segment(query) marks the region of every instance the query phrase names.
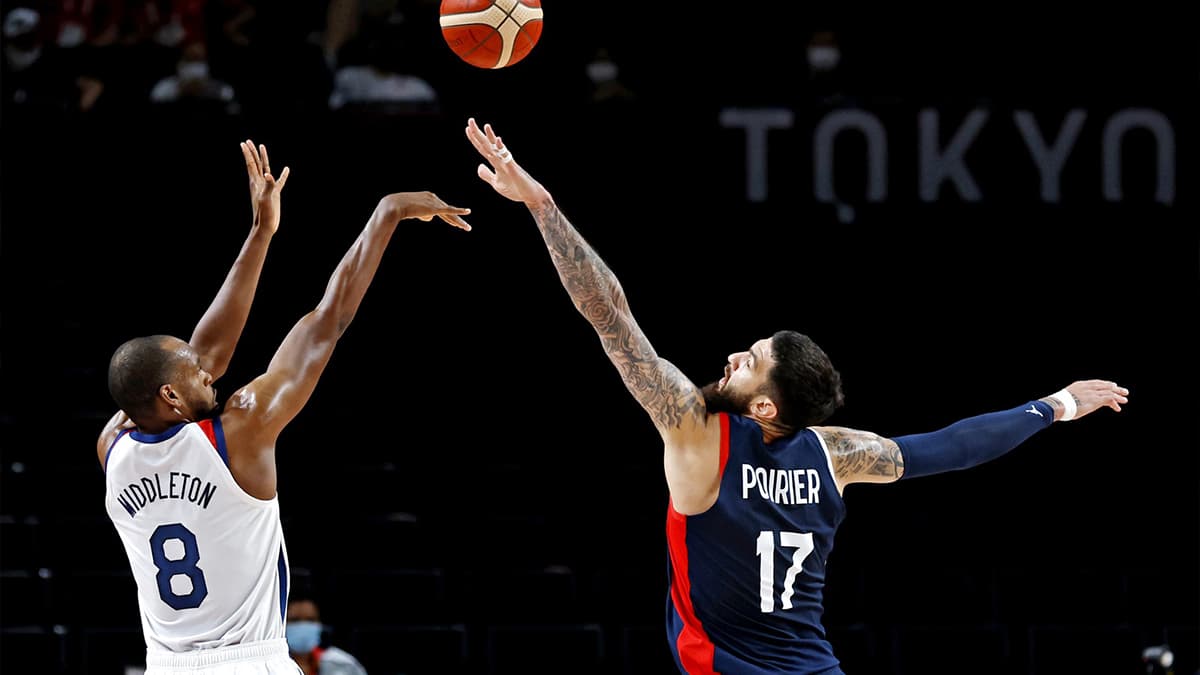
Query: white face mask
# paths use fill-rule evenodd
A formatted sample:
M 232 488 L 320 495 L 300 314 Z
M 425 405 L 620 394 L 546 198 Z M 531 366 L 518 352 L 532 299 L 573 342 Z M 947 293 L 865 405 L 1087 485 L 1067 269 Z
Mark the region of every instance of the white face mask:
M 181 23 L 177 20 L 173 20 L 158 29 L 155 34 L 155 41 L 164 46 L 174 47 L 180 45 L 186 33 Z
M 207 79 L 209 74 L 209 68 L 207 63 L 202 61 L 183 61 L 178 66 L 178 75 L 181 80 L 200 80 Z
M 13 70 L 18 71 L 23 70 L 31 66 L 40 58 L 42 51 L 41 47 L 39 46 L 28 49 L 23 49 L 6 45 L 5 50 L 5 56 Z
M 75 47 L 83 43 L 86 36 L 85 29 L 81 24 L 74 22 L 63 23 L 60 29 L 57 40 L 59 46 L 66 48 Z
M 815 71 L 823 72 L 834 69 L 840 61 L 840 51 L 836 46 L 822 45 L 808 47 L 807 53 L 807 57 L 810 67 Z
M 606 60 L 598 60 L 592 62 L 587 65 L 586 69 L 588 77 L 597 84 L 617 79 L 618 69 L 614 62 Z

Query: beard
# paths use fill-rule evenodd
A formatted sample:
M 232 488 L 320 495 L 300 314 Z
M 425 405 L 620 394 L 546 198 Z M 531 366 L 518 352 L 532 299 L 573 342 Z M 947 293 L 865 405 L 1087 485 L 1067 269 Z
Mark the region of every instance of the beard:
M 195 413 L 197 420 L 213 417 L 219 412 L 220 407 L 215 387 L 210 396 L 197 396 L 195 401 L 190 407 Z
M 707 410 L 710 414 L 723 412 L 732 414 L 745 415 L 748 411 L 753 395 L 749 394 L 730 391 L 728 387 L 722 390 L 718 390 L 718 382 L 712 382 L 700 388 L 704 398 Z

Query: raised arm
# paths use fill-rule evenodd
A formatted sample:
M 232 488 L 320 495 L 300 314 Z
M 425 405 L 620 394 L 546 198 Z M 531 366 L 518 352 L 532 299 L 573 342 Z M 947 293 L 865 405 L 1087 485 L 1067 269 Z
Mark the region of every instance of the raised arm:
M 487 124 L 481 129 L 472 118 L 466 127 L 467 138 L 491 167 L 480 164 L 476 173 L 504 197 L 524 203 L 537 224 L 562 283 L 576 307 L 596 331 L 606 354 L 618 371 L 627 389 L 650 417 L 665 442 L 664 465 L 674 507 L 684 513 L 703 511 L 715 498 L 718 479 L 720 430 L 716 418 L 709 418 L 702 393 L 676 366 L 658 355 L 632 315 L 624 291 L 612 271 L 568 221 L 545 188 L 514 161 L 508 148 Z
M 436 216 L 465 231 L 471 228 L 462 218 L 470 210 L 447 205 L 431 192 L 392 193 L 381 200 L 363 230 L 336 267 L 317 306 L 296 323 L 278 348 L 265 372 L 230 397 L 221 416 L 232 471 L 242 488 L 256 497 L 267 499 L 275 494 L 274 446 L 280 432 L 299 412 L 309 399 L 332 354 L 334 347 L 353 319 L 378 268 L 385 250 L 400 220 L 414 218 L 427 221 Z
M 859 482 L 882 483 L 892 482 L 904 477 L 915 477 L 969 468 L 1002 456 L 1051 423 L 1081 418 L 1103 407 L 1107 407 L 1119 412 L 1128 399 L 1128 390 L 1107 380 L 1088 380 L 1075 382 L 1056 393 L 1008 410 L 992 412 L 963 419 L 934 432 L 888 438 L 873 433 L 838 427 L 814 427 L 829 449 L 839 491 L 846 485 Z
M 246 323 L 271 239 L 278 228 L 280 216 L 280 194 L 290 173 L 286 166 L 277 181 L 271 173 L 266 146 L 261 144 L 256 148 L 250 140 L 240 143 L 249 179 L 253 218 L 251 230 L 216 296 L 196 326 L 188 342 L 200 357 L 200 362 L 216 381 L 225 373 Z
M 265 144 L 256 146 L 249 139 L 240 144 L 248 175 L 253 215 L 251 231 L 216 296 L 197 324 L 188 343 L 196 353 L 201 366 L 216 380 L 224 374 L 246 323 L 270 242 L 279 224 L 280 212 L 280 193 L 290 173 L 286 166 L 278 180 L 271 175 Z M 122 430 L 133 427 L 134 423 L 121 411 L 117 411 L 97 437 L 96 448 L 100 464 L 104 466 L 107 450 Z

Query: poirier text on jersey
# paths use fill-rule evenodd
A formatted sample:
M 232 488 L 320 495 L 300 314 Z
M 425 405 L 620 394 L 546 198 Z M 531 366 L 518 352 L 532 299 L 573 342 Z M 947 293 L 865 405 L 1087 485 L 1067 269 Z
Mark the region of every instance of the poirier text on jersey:
M 811 468 L 786 469 L 757 467 L 747 464 L 742 464 L 742 499 L 749 499 L 753 491 L 766 500 L 782 505 L 802 505 L 819 503 L 820 477 L 817 471 Z
M 147 505 L 160 500 L 173 499 L 186 500 L 200 507 L 207 509 L 217 488 L 215 484 L 188 473 L 172 471 L 166 474 L 155 473 L 152 477 L 143 475 L 138 482 L 128 484 L 115 498 L 132 518 L 141 509 Z

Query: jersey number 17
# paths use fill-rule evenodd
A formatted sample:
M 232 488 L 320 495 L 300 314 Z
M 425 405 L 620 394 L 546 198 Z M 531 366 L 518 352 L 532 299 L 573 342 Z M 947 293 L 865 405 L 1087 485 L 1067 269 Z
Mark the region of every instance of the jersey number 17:
M 779 547 L 795 549 L 791 556 L 792 564 L 787 570 L 783 583 L 783 590 L 780 597 L 781 609 L 791 609 L 796 577 L 802 572 L 802 563 L 814 551 L 813 534 L 781 531 L 778 533 Z M 760 532 L 756 542 L 756 553 L 760 559 L 760 610 L 764 613 L 775 612 L 775 554 L 776 548 L 774 531 L 765 530 Z

